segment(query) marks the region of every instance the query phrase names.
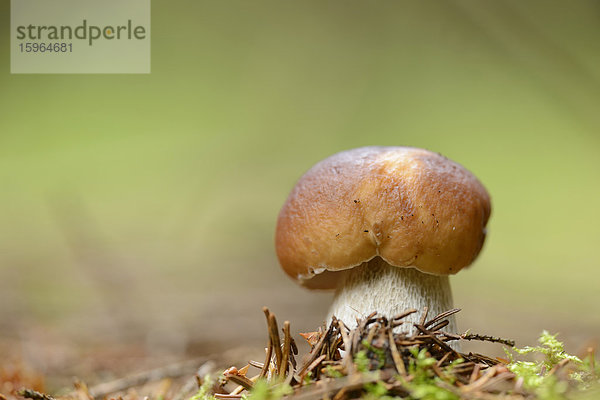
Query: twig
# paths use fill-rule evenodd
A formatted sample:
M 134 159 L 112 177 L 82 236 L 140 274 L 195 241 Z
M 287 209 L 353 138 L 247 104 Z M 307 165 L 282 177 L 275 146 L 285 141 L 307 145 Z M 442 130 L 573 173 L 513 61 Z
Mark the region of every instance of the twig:
M 301 389 L 298 393 L 289 397 L 295 400 L 318 400 L 329 397 L 332 394 L 344 388 L 348 391 L 360 388 L 362 388 L 365 384 L 379 381 L 389 379 L 390 375 L 389 372 L 383 371 L 374 371 L 336 379 L 329 382 L 325 382 L 321 385 L 310 386 L 305 389 Z
M 209 374 L 214 370 L 216 366 L 213 361 L 208 361 L 201 365 L 197 370 L 195 376 L 187 380 L 185 384 L 181 388 L 173 398 L 173 400 L 184 400 L 192 391 L 196 390 L 197 384 L 197 378 L 204 379 L 205 376 Z
M 264 364 L 263 362 L 263 367 L 260 374 L 260 377 L 265 377 L 267 374 L 270 366 L 272 354 L 272 351 L 273 347 L 271 342 L 269 342 L 268 348 L 264 350 L 266 350 L 266 356 Z
M 437 361 L 437 364 L 440 368 L 443 364 L 449 357 L 452 353 L 450 352 L 446 352 L 442 358 Z
M 268 334 L 269 332 L 268 341 L 268 345 L 266 351 L 266 357 L 261 372 L 260 377 L 264 377 L 267 375 L 272 355 L 273 345 L 271 338 L 270 330 L 268 327 Z M 263 307 L 263 311 L 266 317 L 267 321 L 267 326 L 269 326 L 269 318 L 270 312 L 267 307 Z
M 441 348 L 445 351 L 450 352 L 452 352 L 455 356 L 460 357 L 460 354 L 453 349 L 444 342 L 442 341 L 421 325 L 417 324 L 413 325 L 422 333 L 428 335 L 430 335 L 431 340 Z
M 503 372 L 490 379 L 485 385 L 480 386 L 480 390 L 493 391 L 499 391 L 498 385 L 505 384 L 516 377 L 515 373 L 509 372 Z M 505 390 L 509 390 L 513 385 L 509 384 L 505 386 Z
M 476 381 L 468 385 L 462 387 L 461 390 L 463 392 L 468 392 L 480 389 L 494 376 L 497 371 L 497 367 L 492 367 L 488 369 L 487 369 L 483 376 L 479 379 Z
M 408 316 L 417 312 L 417 310 L 415 309 L 409 309 L 405 311 L 404 312 L 393 317 L 392 320 L 395 321 L 403 319 Z
M 461 311 L 461 309 L 455 308 L 439 314 L 432 319 L 427 322 L 428 323 L 420 324 L 422 325 L 426 328 L 427 328 L 436 322 L 446 318 Z
M 388 339 L 391 352 L 394 363 L 398 372 L 402 376 L 406 376 L 406 371 L 403 360 L 398 351 L 393 334 L 392 329 L 393 328 L 389 327 L 388 332 Z
M 225 394 L 216 393 L 212 395 L 218 399 L 241 399 L 242 397 L 242 395 L 237 394 L 239 395 Z
M 250 390 L 254 385 L 254 383 L 248 378 L 242 375 L 240 375 L 232 373 L 226 373 L 228 374 L 224 374 L 226 380 L 229 380 L 235 383 L 244 387 L 245 389 Z
M 420 321 L 420 325 L 424 326 L 427 319 L 429 309 L 426 305 L 423 310 L 423 313 Z
M 251 361 L 239 371 L 233 367 L 224 373 L 225 380 L 239 384 L 231 393 L 214 395 L 218 399 L 239 400 L 244 392 L 253 388 L 256 380 L 265 376 L 277 385 L 287 384 L 292 386 L 296 392 L 288 398 L 295 400 L 318 400 L 325 398 L 336 400 L 348 400 L 365 394 L 364 383 L 378 381 L 384 385 L 390 396 L 404 398 L 411 395 L 412 386 L 408 383 L 415 379 L 415 375 L 409 375 L 405 365 L 415 362 L 413 349 L 425 353 L 436 361 L 424 367 L 439 378 L 434 384 L 466 400 L 491 400 L 494 394 L 508 394 L 514 389 L 512 399 L 521 400 L 532 394 L 523 390 L 516 381 L 515 375 L 500 361 L 478 354 L 459 354 L 445 342 L 455 340 L 490 340 L 501 342 L 496 338 L 480 335 L 457 335 L 441 330 L 449 324 L 447 318 L 460 310 L 452 309 L 427 320 L 428 311 L 426 307 L 421 318 L 422 324 L 413 323 L 416 333 L 396 332 L 404 317 L 417 311 L 412 309 L 391 319 L 372 313 L 357 322 L 357 327 L 350 330 L 342 322 L 333 317 L 329 325 L 318 331 L 303 335 L 307 337 L 312 350 L 297 367 L 294 358 L 295 351 L 289 321 L 284 321 L 282 337 L 278 331 L 275 315 L 265 307 L 263 310 L 267 319 L 269 342 L 264 363 Z M 366 350 L 362 356 L 367 358 L 367 366 L 381 368 L 376 372 L 358 373 L 354 358 L 358 350 Z M 246 369 L 251 366 L 261 369 L 261 373 L 251 378 L 246 378 Z M 563 361 L 549 373 L 555 373 L 567 363 Z M 460 357 L 466 361 L 456 365 L 451 364 Z M 330 378 L 340 373 L 342 377 Z M 311 380 L 304 379 L 310 374 Z
M 204 358 L 203 359 L 186 361 L 147 371 L 139 373 L 133 375 L 97 385 L 89 388 L 89 392 L 90 396 L 96 399 L 101 398 L 113 393 L 125 390 L 131 387 L 140 386 L 149 382 L 160 380 L 166 378 L 175 378 L 185 375 L 198 368 L 199 362 L 207 362 Z
M 461 338 L 465 340 L 472 340 L 485 341 L 499 343 L 504 344 L 508 346 L 513 347 L 515 346 L 515 341 L 513 340 L 500 338 L 487 335 L 473 334 L 465 333 L 467 334 L 460 335 Z
M 320 354 L 326 339 L 327 339 L 333 329 L 333 324 L 331 324 L 325 333 L 321 337 L 319 341 L 311 351 L 307 360 L 304 367 L 299 371 L 299 376 L 303 376 L 309 366 Z
M 469 383 L 471 384 L 476 381 L 479 377 L 480 368 L 480 364 L 475 364 L 469 379 Z
M 440 322 L 431 327 L 430 330 L 434 332 L 438 331 L 443 328 L 450 324 L 448 320 L 444 320 Z
M 234 389 L 230 394 L 232 395 L 236 395 L 241 393 L 242 391 L 246 389 L 243 385 L 240 385 Z M 249 379 L 252 383 L 254 383 L 258 380 L 259 376 L 260 375 L 257 375 Z
M 267 317 L 270 339 L 276 358 L 275 369 L 275 373 L 278 374 L 281 366 L 282 359 L 282 355 L 280 339 L 276 320 L 275 315 L 268 310 L 268 308 L 264 307 L 263 311 Z
M 346 331 L 347 328 L 341 320 L 337 320 L 338 327 L 341 335 L 344 346 L 344 353 L 342 361 L 342 365 L 346 368 L 347 375 L 353 375 L 356 371 L 354 363 L 352 359 L 352 344 L 348 335 Z
M 18 395 L 29 399 L 36 400 L 55 400 L 55 398 L 49 395 L 30 389 L 21 389 L 16 392 Z
M 289 321 L 284 321 L 283 331 L 284 335 L 283 352 L 281 365 L 279 371 L 279 376 L 284 377 L 287 372 L 288 368 L 288 363 L 290 354 L 291 346 L 290 323 Z
M 303 380 L 304 376 L 305 376 L 318 366 L 327 356 L 326 354 L 323 354 L 310 363 L 302 372 L 300 375 L 301 380 Z
M 559 362 L 549 371 L 548 376 L 555 374 L 555 373 L 569 363 L 571 361 L 568 359 L 564 359 Z
M 248 363 L 250 365 L 258 369 L 262 370 L 263 366 L 264 368 L 264 363 L 261 363 L 253 360 L 249 360 Z

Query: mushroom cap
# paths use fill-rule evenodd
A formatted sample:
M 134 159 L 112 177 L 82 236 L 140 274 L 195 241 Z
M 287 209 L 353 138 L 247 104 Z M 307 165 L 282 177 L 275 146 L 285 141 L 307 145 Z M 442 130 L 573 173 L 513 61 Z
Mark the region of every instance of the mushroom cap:
M 318 163 L 302 176 L 288 197 L 279 214 L 275 238 L 277 255 L 282 268 L 289 276 L 308 288 L 333 289 L 343 272 L 379 256 L 389 264 L 398 267 L 413 267 L 425 273 L 440 275 L 454 274 L 472 263 L 482 248 L 486 234 L 486 226 L 491 210 L 489 194 L 476 177 L 463 167 L 437 153 L 417 148 L 401 147 L 363 147 L 338 153 Z

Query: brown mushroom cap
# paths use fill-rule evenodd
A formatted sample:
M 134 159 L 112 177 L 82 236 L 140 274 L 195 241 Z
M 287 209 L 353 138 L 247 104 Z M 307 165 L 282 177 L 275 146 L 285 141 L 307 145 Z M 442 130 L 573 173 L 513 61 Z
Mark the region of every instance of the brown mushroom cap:
M 491 211 L 490 198 L 486 190 L 473 174 L 460 165 L 436 153 L 417 148 L 397 147 L 365 147 L 338 153 L 318 163 L 302 176 L 288 197 L 279 214 L 276 231 L 276 252 L 283 270 L 291 277 L 308 288 L 334 289 L 340 273 L 379 256 L 391 265 L 398 267 L 413 267 L 425 273 L 441 275 L 454 274 L 470 264 L 477 256 L 482 247 L 486 233 L 485 227 Z

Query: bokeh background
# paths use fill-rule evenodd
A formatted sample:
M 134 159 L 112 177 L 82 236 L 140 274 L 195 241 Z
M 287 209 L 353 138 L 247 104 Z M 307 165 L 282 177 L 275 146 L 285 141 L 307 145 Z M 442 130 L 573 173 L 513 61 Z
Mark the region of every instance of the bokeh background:
M 9 70 L 9 1 L 0 2 L 0 183 L 0 351 L 48 375 L 67 375 L 97 370 L 105 359 L 135 362 L 152 356 L 158 362 L 195 355 L 220 353 L 243 345 L 261 352 L 266 336 L 261 307 L 267 304 L 281 319 L 291 319 L 293 332 L 313 330 L 322 320 L 332 295 L 302 290 L 280 272 L 272 245 L 277 212 L 299 176 L 319 160 L 341 150 L 367 145 L 408 145 L 434 150 L 466 166 L 480 178 L 493 197 L 493 210 L 486 247 L 475 264 L 452 279 L 461 328 L 516 339 L 520 345 L 532 344 L 543 329 L 559 333 L 573 354 L 595 344 L 600 338 L 600 5 L 594 1 L 377 1 L 262 1 L 152 1 L 152 73 L 148 75 L 10 75 Z M 501 348 L 485 349 L 500 354 Z

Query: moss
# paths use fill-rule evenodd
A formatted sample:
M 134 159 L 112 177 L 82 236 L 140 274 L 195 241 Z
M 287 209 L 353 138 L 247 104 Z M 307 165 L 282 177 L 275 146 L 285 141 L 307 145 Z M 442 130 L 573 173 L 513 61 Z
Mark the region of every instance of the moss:
M 367 349 L 367 351 L 372 353 L 377 358 L 378 364 L 375 368 L 375 369 L 379 369 L 384 367 L 386 360 L 386 353 L 384 349 L 381 349 L 374 346 L 366 340 L 364 340 L 360 343 Z
M 289 385 L 280 383 L 281 384 L 271 385 L 265 380 L 258 380 L 248 395 L 243 397 L 250 400 L 280 400 L 285 396 L 289 395 L 293 393 L 293 389 Z
M 564 344 L 557 339 L 557 335 L 552 335 L 544 330 L 539 339 L 540 346 L 519 348 L 513 348 L 514 352 L 520 355 L 531 355 L 539 359 L 535 361 L 526 361 L 516 360 L 512 352 L 505 349 L 510 361 L 507 368 L 523 380 L 524 387 L 534 392 L 539 400 L 560 400 L 578 398 L 590 390 L 597 390 L 600 383 L 600 371 L 591 355 L 583 361 L 579 358 L 566 352 L 564 348 Z M 561 363 L 569 363 L 563 367 L 568 374 L 568 380 L 558 378 L 556 371 Z
M 435 400 L 459 400 L 458 396 L 452 392 L 438 385 L 443 381 L 433 372 L 433 367 L 438 361 L 434 358 L 429 356 L 425 348 L 419 351 L 416 347 L 409 350 L 413 356 L 410 361 L 408 369 L 409 375 L 413 376 L 412 381 L 405 381 L 404 385 L 410 393 L 410 399 Z
M 215 382 L 213 378 L 208 374 L 204 379 L 202 384 L 199 389 L 197 393 L 188 400 L 216 400 L 213 395 L 214 391 L 213 392 Z
M 356 353 L 354 359 L 355 366 L 357 371 L 360 372 L 365 372 L 369 371 L 370 363 L 370 359 L 369 359 L 365 350 L 361 350 Z

